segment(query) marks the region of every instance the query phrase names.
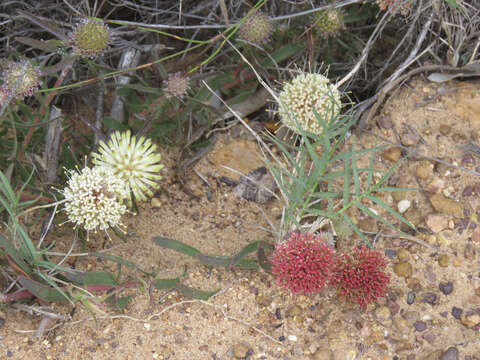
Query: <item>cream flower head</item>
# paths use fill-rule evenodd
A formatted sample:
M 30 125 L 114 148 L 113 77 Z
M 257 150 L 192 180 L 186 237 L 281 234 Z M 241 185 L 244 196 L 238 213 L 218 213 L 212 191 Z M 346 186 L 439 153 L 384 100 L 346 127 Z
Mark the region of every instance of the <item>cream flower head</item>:
M 297 133 L 300 133 L 299 127 L 305 131 L 317 135 L 321 134 L 324 129 L 313 112 L 313 108 L 315 108 L 319 116 L 323 118 L 327 124 L 333 119 L 339 115 L 341 108 L 341 94 L 335 85 L 330 83 L 329 79 L 323 75 L 314 73 L 302 73 L 294 78 L 291 82 L 285 84 L 279 95 L 279 114 L 283 124 Z
M 132 207 L 132 193 L 137 201 L 144 201 L 149 197 L 153 196 L 153 191 L 159 187 L 159 183 L 157 181 L 161 179 L 160 170 L 165 166 L 159 163 L 161 159 L 161 155 L 156 152 L 157 146 L 148 139 L 132 136 L 129 130 L 122 133 L 118 131 L 114 132 L 107 143 L 100 141 L 98 152 L 92 154 L 94 164 L 98 167 L 111 169 L 115 175 L 124 180 L 126 184 L 128 205 Z
M 107 168 L 92 168 L 86 167 L 80 171 L 69 171 L 69 179 L 66 188 L 62 191 L 65 198 L 65 210 L 69 220 L 75 224 L 75 227 L 81 226 L 88 231 L 100 229 L 101 230 L 106 230 L 111 227 L 117 227 L 121 226 L 121 217 L 128 211 L 123 202 L 127 195 L 125 183 L 120 177 L 116 176 L 112 170 Z

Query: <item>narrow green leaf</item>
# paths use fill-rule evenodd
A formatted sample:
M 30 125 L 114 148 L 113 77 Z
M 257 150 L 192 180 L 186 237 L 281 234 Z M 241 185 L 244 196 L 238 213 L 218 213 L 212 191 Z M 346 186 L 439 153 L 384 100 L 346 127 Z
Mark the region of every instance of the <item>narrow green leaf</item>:
M 230 267 L 234 267 L 247 255 L 251 253 L 256 251 L 258 249 L 259 241 L 255 241 L 246 245 L 239 253 L 234 256 L 229 265 Z
M 354 144 L 352 144 L 352 154 L 351 161 L 353 172 L 355 194 L 358 198 L 361 194 L 360 180 L 358 170 L 356 164 L 356 158 L 354 150 Z
M 381 187 L 379 188 L 375 188 L 375 191 L 380 192 L 399 192 L 416 191 L 420 191 L 424 189 L 418 188 L 406 188 L 388 187 Z
M 366 245 L 368 247 L 371 249 L 373 248 L 372 244 L 371 243 L 367 238 L 365 235 L 357 225 L 353 223 L 353 222 L 347 214 L 343 213 L 341 213 L 342 218 L 347 222 L 352 230 L 358 235 L 359 235 Z
M 147 272 L 141 269 L 138 265 L 134 263 L 117 256 L 112 255 L 98 252 L 93 252 L 89 255 L 106 259 L 114 262 L 118 264 L 126 266 L 132 268 L 134 268 L 145 274 L 149 275 L 150 273 Z
M 343 196 L 342 202 L 344 208 L 346 207 L 349 201 L 350 178 L 349 158 L 347 158 L 349 157 L 345 158 L 344 171 L 344 177 Z
M 413 229 L 414 230 L 416 230 L 415 226 L 412 224 L 405 218 L 399 213 L 384 202 L 384 201 L 377 197 L 369 194 L 365 196 L 372 201 L 379 205 L 385 210 L 407 225 Z M 398 231 L 393 225 L 391 225 L 393 230 Z
M 180 293 L 185 296 L 192 299 L 205 300 L 207 300 L 212 296 L 217 293 L 220 289 L 212 291 L 204 291 L 192 288 L 179 283 L 178 283 L 175 289 Z
M 174 250 L 185 254 L 194 257 L 196 257 L 202 253 L 197 249 L 182 242 L 175 240 L 163 237 L 156 236 L 158 237 L 153 237 L 153 241 L 158 245 L 162 247 Z
M 111 273 L 105 272 L 82 272 L 78 273 L 64 273 L 63 275 L 70 280 L 83 285 L 110 285 L 114 286 L 119 284 L 118 283 L 115 278 Z

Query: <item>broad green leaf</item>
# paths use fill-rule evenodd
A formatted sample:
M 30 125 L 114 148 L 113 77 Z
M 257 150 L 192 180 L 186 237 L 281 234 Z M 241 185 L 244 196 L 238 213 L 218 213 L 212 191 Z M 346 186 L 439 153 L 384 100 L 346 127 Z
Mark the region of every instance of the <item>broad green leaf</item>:
M 152 281 L 152 285 L 157 289 L 159 290 L 172 289 L 176 287 L 179 281 L 179 278 L 172 278 L 168 279 L 156 279 Z
M 68 299 L 60 292 L 53 288 L 40 283 L 31 279 L 25 278 L 27 277 L 20 276 L 19 279 L 20 284 L 38 298 L 48 302 L 64 302 Z
M 135 295 L 130 295 L 122 297 L 117 297 L 116 294 L 110 296 L 106 298 L 106 302 L 109 306 L 118 310 L 123 310 L 134 296 Z
M 8 239 L 4 237 L 4 236 L 0 234 L 0 247 L 4 249 L 4 250 L 15 264 L 19 266 L 25 273 L 31 276 L 32 274 L 32 270 L 30 266 L 23 260 L 18 252 Z
M 299 53 L 304 49 L 304 45 L 291 43 L 276 50 L 270 56 L 278 63 L 279 63 Z M 262 67 L 267 67 L 273 65 L 273 63 L 270 57 L 266 57 L 260 63 Z

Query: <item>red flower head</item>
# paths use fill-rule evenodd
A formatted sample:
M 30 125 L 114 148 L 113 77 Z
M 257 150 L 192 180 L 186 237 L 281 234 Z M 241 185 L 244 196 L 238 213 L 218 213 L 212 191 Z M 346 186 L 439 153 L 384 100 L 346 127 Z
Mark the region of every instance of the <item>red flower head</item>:
M 357 303 L 364 307 L 382 297 L 386 295 L 387 287 L 391 277 L 384 271 L 387 263 L 382 254 L 364 246 L 361 248 L 355 248 L 351 254 L 342 254 L 336 265 L 331 285 L 337 288 L 338 293 L 348 301 Z
M 272 271 L 276 279 L 277 284 L 287 288 L 294 294 L 302 292 L 308 294 L 321 291 L 329 282 L 332 278 L 332 270 L 337 262 L 333 248 L 319 237 L 309 233 L 306 234 L 296 231 L 290 234 L 288 239 L 283 242 L 278 244 L 272 255 Z

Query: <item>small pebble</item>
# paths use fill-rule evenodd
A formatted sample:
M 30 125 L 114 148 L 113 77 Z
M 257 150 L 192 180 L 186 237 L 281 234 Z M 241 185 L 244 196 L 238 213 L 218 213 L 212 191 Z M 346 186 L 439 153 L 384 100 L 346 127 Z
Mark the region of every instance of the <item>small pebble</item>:
M 464 249 L 464 257 L 468 260 L 473 260 L 475 257 L 476 252 L 475 249 L 474 245 L 470 243 L 467 243 Z
M 289 335 L 288 338 L 289 341 L 296 342 L 298 339 L 296 335 Z
M 323 349 L 319 349 L 313 354 L 312 359 L 315 360 L 334 360 L 334 354 L 331 350 Z
M 413 269 L 412 265 L 408 262 L 399 262 L 395 264 L 394 265 L 394 271 L 397 276 L 407 278 L 411 276 L 413 271 Z
M 233 345 L 233 354 L 236 360 L 237 359 L 242 359 L 246 358 L 249 353 L 249 348 L 246 344 L 240 343 Z
M 397 251 L 394 249 L 386 249 L 385 252 L 385 254 L 388 258 L 393 259 L 397 256 Z
M 438 260 L 440 267 L 448 267 L 449 263 L 449 256 L 446 254 L 440 254 L 438 258 Z
M 411 205 L 411 201 L 406 199 L 402 200 L 397 204 L 398 210 L 401 214 L 405 213 L 410 207 Z
M 459 353 L 457 349 L 458 348 L 451 346 L 453 347 L 450 347 L 444 352 L 440 358 L 440 360 L 458 360 L 459 358 Z
M 442 292 L 444 295 L 448 295 L 452 293 L 454 287 L 453 286 L 452 282 L 448 281 L 450 282 L 442 282 L 439 284 L 439 288 Z
M 412 305 L 415 301 L 416 295 L 416 293 L 412 291 L 410 291 L 409 293 L 408 291 L 407 298 L 407 303 L 408 305 Z
M 416 321 L 413 325 L 416 331 L 421 332 L 427 329 L 427 324 L 423 321 Z
M 472 195 L 473 193 L 473 187 L 471 186 L 466 186 L 463 191 L 462 193 L 462 197 L 468 197 Z
M 385 129 L 389 129 L 394 127 L 394 123 L 389 115 L 383 115 L 378 121 L 378 125 L 383 128 Z
M 422 301 L 423 303 L 427 303 L 433 305 L 435 304 L 437 300 L 437 296 L 435 293 L 431 292 L 426 292 L 428 293 L 424 293 L 422 297 Z
M 451 313 L 454 318 L 459 319 L 461 318 L 463 311 L 463 309 L 457 307 L 453 307 Z
M 281 320 L 282 318 L 281 312 L 280 308 L 277 308 L 275 311 L 275 315 L 278 320 Z
M 397 251 L 397 257 L 399 261 L 403 262 L 408 261 L 410 256 L 407 250 L 403 248 L 399 248 Z

